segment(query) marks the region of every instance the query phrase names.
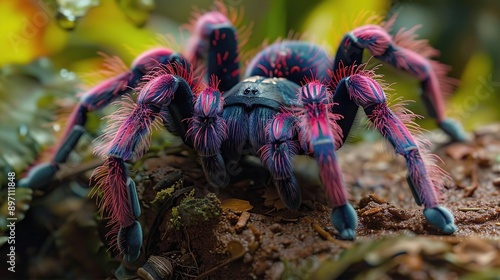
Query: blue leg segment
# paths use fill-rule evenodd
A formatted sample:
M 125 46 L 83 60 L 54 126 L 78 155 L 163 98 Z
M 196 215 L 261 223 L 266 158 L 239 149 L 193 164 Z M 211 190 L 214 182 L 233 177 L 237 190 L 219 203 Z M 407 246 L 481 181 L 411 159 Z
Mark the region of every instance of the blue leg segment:
M 55 174 L 59 169 L 59 164 L 66 162 L 67 158 L 78 142 L 78 141 L 85 131 L 83 127 L 79 125 L 75 125 L 64 142 L 61 145 L 55 156 L 53 161 L 40 164 L 31 169 L 25 178 L 22 178 L 18 183 L 18 187 L 25 187 L 35 189 L 40 189 L 44 190 L 48 186 Z
M 454 218 L 449 210 L 441 206 L 430 208 L 425 208 L 423 214 L 427 221 L 433 226 L 438 229 L 445 234 L 452 234 L 458 230 L 458 229 L 454 223 Z
M 134 221 L 130 226 L 120 228 L 118 234 L 117 240 L 118 244 L 117 245 L 123 255 L 125 262 L 131 263 L 138 259 L 141 252 L 142 242 L 143 237 L 141 225 L 138 221 Z
M 450 136 L 451 140 L 457 142 L 464 142 L 468 141 L 467 133 L 464 130 L 461 124 L 457 121 L 453 119 L 449 118 L 446 118 L 437 125 L 449 136 Z
M 339 206 L 332 209 L 331 215 L 331 219 L 334 226 L 338 231 L 340 235 L 341 239 L 349 240 L 353 240 L 355 237 L 355 230 L 357 227 L 358 221 L 356 212 L 353 207 L 349 204 L 344 204 L 346 205 Z

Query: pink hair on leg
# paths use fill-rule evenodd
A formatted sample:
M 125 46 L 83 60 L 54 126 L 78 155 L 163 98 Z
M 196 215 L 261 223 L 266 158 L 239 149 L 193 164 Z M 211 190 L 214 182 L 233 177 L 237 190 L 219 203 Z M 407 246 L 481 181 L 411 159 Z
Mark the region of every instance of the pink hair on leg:
M 312 81 L 303 86 L 300 90 L 300 98 L 303 104 L 303 108 L 299 112 L 299 116 L 301 120 L 301 126 L 303 129 L 302 142 L 309 143 L 308 147 L 310 152 L 318 162 L 320 170 L 320 178 L 325 187 L 329 204 L 332 208 L 344 205 L 348 203 L 348 195 L 346 191 L 341 170 L 335 155 L 335 144 L 342 140 L 340 133 L 342 131 L 334 121 L 336 116 L 329 112 L 329 106 L 330 94 L 324 85 L 316 81 Z
M 111 229 L 106 235 L 113 249 L 117 246 L 116 238 L 120 227 L 126 227 L 131 225 L 135 220 L 132 210 L 127 183 L 128 178 L 123 160 L 118 158 L 108 157 L 101 167 L 96 168 L 92 176 L 93 179 L 96 183 L 90 194 L 91 197 L 95 196 L 100 192 L 102 192 L 102 196 L 100 199 L 99 205 L 102 217 L 110 218 L 107 225 Z
M 415 187 L 422 202 L 427 208 L 438 206 L 442 199 L 442 190 L 444 183 L 450 176 L 440 167 L 436 164 L 441 160 L 435 155 L 428 152 L 429 142 L 418 137 L 421 133 L 417 124 L 412 121 L 416 116 L 402 106 L 402 102 L 393 106 L 394 112 L 385 104 L 381 104 L 377 105 L 369 117 L 376 129 L 382 133 L 382 135 L 392 143 L 397 153 L 405 157 L 409 173 L 413 179 Z M 414 131 L 411 134 L 410 130 Z

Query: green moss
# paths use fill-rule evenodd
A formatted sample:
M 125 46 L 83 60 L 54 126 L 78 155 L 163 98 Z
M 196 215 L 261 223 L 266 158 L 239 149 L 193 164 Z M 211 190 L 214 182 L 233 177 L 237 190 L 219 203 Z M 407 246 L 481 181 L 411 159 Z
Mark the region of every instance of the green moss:
M 159 206 L 161 206 L 168 198 L 172 197 L 173 193 L 177 190 L 181 188 L 183 185 L 183 179 L 180 179 L 175 182 L 172 186 L 166 189 L 163 189 L 158 192 L 157 192 L 156 196 L 152 202 L 152 204 Z
M 171 221 L 177 228 L 195 226 L 204 223 L 220 216 L 221 214 L 221 203 L 214 193 L 210 193 L 202 198 L 194 198 L 194 188 L 188 195 L 187 197 L 183 199 L 179 206 L 172 208 L 172 217 Z

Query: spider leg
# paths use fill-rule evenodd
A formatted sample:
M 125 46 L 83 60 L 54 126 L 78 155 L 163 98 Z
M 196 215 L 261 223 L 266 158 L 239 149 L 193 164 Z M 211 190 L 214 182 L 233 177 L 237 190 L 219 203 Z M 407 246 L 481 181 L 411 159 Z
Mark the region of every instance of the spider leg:
M 320 169 L 320 178 L 326 190 L 328 202 L 332 209 L 331 219 L 334 226 L 339 232 L 342 239 L 353 239 L 355 236 L 355 230 L 357 226 L 357 217 L 353 207 L 349 204 L 342 173 L 338 162 L 336 158 L 335 151 L 341 138 L 339 134 L 341 130 L 335 123 L 335 116 L 329 111 L 329 93 L 326 87 L 320 83 L 313 81 L 300 88 L 300 97 L 303 104 L 303 112 L 300 117 L 302 122 L 303 134 L 300 141 L 307 142 L 309 151 L 317 161 Z
M 249 135 L 249 122 L 248 115 L 245 110 L 245 107 L 241 106 L 228 106 L 224 108 L 222 115 L 226 123 L 228 140 L 223 142 L 222 147 L 223 156 L 230 162 L 239 162 L 240 158 L 244 151 L 243 150 Z
M 424 215 L 428 222 L 443 233 L 450 234 L 456 231 L 457 229 L 454 223 L 452 214 L 445 208 L 439 205 L 439 195 L 436 189 L 436 185 L 430 177 L 431 173 L 428 166 L 424 162 L 423 155 L 415 139 L 401 120 L 387 107 L 385 95 L 380 85 L 371 78 L 360 74 L 355 74 L 340 81 L 345 84 L 345 88 L 353 101 L 362 107 L 370 120 L 380 132 L 393 146 L 396 152 L 405 158 L 408 171 L 408 181 L 414 195 L 416 201 L 419 205 L 423 204 L 425 208 Z
M 219 89 L 224 92 L 230 89 L 239 82 L 239 63 L 238 50 L 237 33 L 235 28 L 229 19 L 222 13 L 215 11 L 211 11 L 202 15 L 197 21 L 187 48 L 186 56 L 193 65 L 197 65 L 206 59 L 207 67 L 207 76 L 209 79 L 215 76 L 220 80 Z
M 339 149 L 345 142 L 353 125 L 354 121 L 356 117 L 359 106 L 355 103 L 347 93 L 347 90 L 344 82 L 339 82 L 336 87 L 333 96 L 333 104 L 341 104 L 341 106 L 335 106 L 335 113 L 340 115 L 343 117 L 336 120 L 336 124 L 341 128 L 342 133 L 339 138 L 340 138 L 339 145 L 335 148 Z
M 67 158 L 74 148 L 85 131 L 85 126 L 88 113 L 102 109 L 121 96 L 129 93 L 130 89 L 136 87 L 143 76 L 150 70 L 159 65 L 165 63 L 186 61 L 178 55 L 167 49 L 158 48 L 146 52 L 141 55 L 133 62 L 130 70 L 104 81 L 95 87 L 84 93 L 79 102 L 69 117 L 61 139 L 50 162 L 43 163 L 36 166 L 30 170 L 26 177 L 19 181 L 19 186 L 39 189 L 47 187 L 52 180 L 55 174 L 59 169 L 59 165 L 66 162 Z
M 226 170 L 224 160 L 221 154 L 221 146 L 223 141 L 227 139 L 227 130 L 226 123 L 222 116 L 224 100 L 220 92 L 216 89 L 212 87 L 208 87 L 200 93 L 195 102 L 194 109 L 194 115 L 189 121 L 189 129 L 186 136 L 192 139 L 193 146 L 200 157 L 201 163 L 204 171 L 210 184 L 216 187 L 223 187 L 227 182 Z
M 301 203 L 301 194 L 299 186 L 293 170 L 292 159 L 294 155 L 298 154 L 299 150 L 298 135 L 297 131 L 298 123 L 298 119 L 290 113 L 280 113 L 268 122 L 266 129 L 266 135 L 267 143 L 259 149 L 258 154 L 262 162 L 270 172 L 273 182 L 276 187 L 280 197 L 286 207 L 293 210 L 298 209 Z
M 117 236 L 116 245 L 123 254 L 126 261 L 131 262 L 138 258 L 142 242 L 142 231 L 137 219 L 140 214 L 140 209 L 134 183 L 127 173 L 125 161 L 139 159 L 148 148 L 152 128 L 159 125 L 158 121 L 162 118 L 162 108 L 167 105 L 173 120 L 182 120 L 193 116 L 193 108 L 192 103 L 193 95 L 187 82 L 178 76 L 164 73 L 153 78 L 142 87 L 138 95 L 136 104 L 129 98 L 129 104 L 123 104 L 122 108 L 110 117 L 112 121 L 103 137 L 104 146 L 96 148 L 96 153 L 106 158 L 105 163 L 94 172 L 94 177 L 97 182 L 94 195 L 99 187 L 103 194 L 101 203 L 102 211 L 108 215 L 110 219 L 109 225 L 112 229 L 107 235 L 113 239 Z M 174 126 L 178 131 L 187 130 L 187 124 L 180 122 Z
M 397 68 L 406 72 L 420 80 L 422 89 L 422 99 L 430 116 L 436 119 L 438 126 L 455 141 L 467 141 L 467 136 L 460 124 L 454 120 L 445 117 L 445 110 L 443 94 L 444 89 L 440 84 L 440 79 L 449 79 L 448 77 L 439 77 L 439 72 L 446 72 L 442 66 L 411 49 L 405 48 L 396 44 L 390 34 L 383 28 L 379 26 L 367 25 L 355 29 L 344 36 L 336 55 L 333 67 L 334 72 L 339 68 L 356 64 L 362 64 L 362 59 L 363 49 L 367 49 L 374 57 L 388 63 Z

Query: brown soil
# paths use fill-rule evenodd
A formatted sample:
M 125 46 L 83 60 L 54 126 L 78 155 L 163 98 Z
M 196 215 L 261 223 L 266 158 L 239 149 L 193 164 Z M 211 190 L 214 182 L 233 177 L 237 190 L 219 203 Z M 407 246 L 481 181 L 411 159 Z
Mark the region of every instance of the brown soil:
M 251 178 L 217 191 L 217 196 L 223 203 L 227 198 L 242 199 L 223 211 L 220 217 L 194 226 L 174 227 L 172 220 L 172 206 L 179 205 L 189 189 L 195 186 L 197 198 L 215 190 L 206 186 L 200 167 L 185 153 L 147 159 L 144 166 L 148 180 L 138 186 L 145 211 L 143 223 L 146 229 L 147 243 L 146 254 L 165 257 L 172 266 L 171 279 L 189 279 L 199 275 L 211 279 L 448 279 L 463 277 L 488 279 L 500 276 L 500 125 L 491 125 L 476 131 L 470 143 L 445 145 L 441 136 L 433 136 L 435 151 L 444 161 L 443 168 L 451 174 L 451 181 L 446 184 L 443 205 L 452 211 L 459 229 L 453 236 L 443 236 L 427 224 L 406 183 L 406 172 L 403 158 L 393 156 L 390 149 L 380 143 L 365 143 L 343 147 L 338 153 L 347 184 L 350 188 L 351 201 L 359 217 L 356 241 L 341 241 L 330 221 L 330 209 L 322 205 L 323 197 L 313 162 L 305 158 L 298 159 L 296 163 L 303 191 L 304 203 L 297 212 L 284 208 L 270 184 L 262 184 L 262 176 Z M 157 218 L 159 211 L 150 205 L 156 194 L 156 190 L 171 187 L 180 177 L 184 178 L 178 189 L 186 188 L 184 194 L 174 193 L 174 199 L 163 205 L 164 214 Z M 234 250 L 234 244 L 243 246 L 242 251 Z M 244 208 L 249 202 L 254 208 Z M 146 261 L 144 256 L 138 263 Z M 183 176 L 178 177 L 181 169 Z M 241 257 L 233 257 L 241 253 Z

